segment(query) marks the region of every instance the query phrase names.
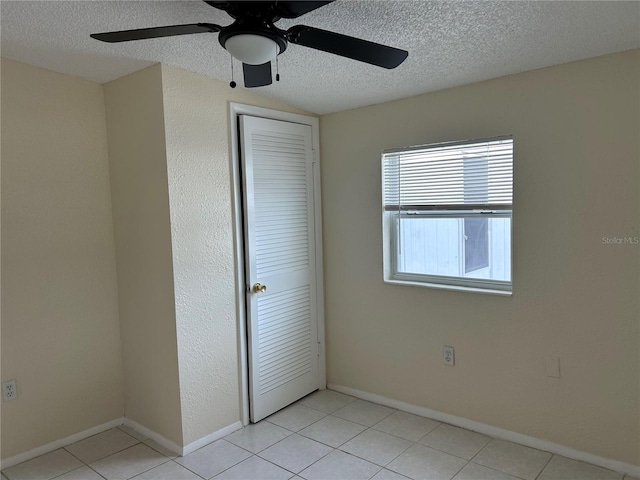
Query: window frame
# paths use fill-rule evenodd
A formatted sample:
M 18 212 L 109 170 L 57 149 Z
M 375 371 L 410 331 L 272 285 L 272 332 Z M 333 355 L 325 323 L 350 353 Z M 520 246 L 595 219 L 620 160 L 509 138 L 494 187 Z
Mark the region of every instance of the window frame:
M 381 157 L 382 186 L 383 256 L 383 279 L 385 283 L 481 293 L 512 296 L 513 287 L 513 203 L 506 208 L 498 210 L 486 210 L 476 208 L 434 209 L 413 212 L 400 209 L 396 212 L 385 208 L 384 190 L 385 186 L 385 154 L 397 153 L 446 146 L 474 144 L 507 139 L 511 140 L 513 153 L 513 137 L 509 135 L 491 138 L 475 139 L 458 142 L 450 142 L 426 145 L 404 149 L 399 148 L 383 151 Z M 510 249 L 509 274 L 510 281 L 473 278 L 458 276 L 410 273 L 398 271 L 398 237 L 397 230 L 401 217 L 414 218 L 418 216 L 432 218 L 453 218 L 462 220 L 466 218 L 509 218 Z M 510 165 L 513 169 L 513 155 Z M 513 176 L 510 183 L 513 190 Z M 463 266 L 466 259 L 462 258 Z M 464 255 L 464 246 L 461 250 Z

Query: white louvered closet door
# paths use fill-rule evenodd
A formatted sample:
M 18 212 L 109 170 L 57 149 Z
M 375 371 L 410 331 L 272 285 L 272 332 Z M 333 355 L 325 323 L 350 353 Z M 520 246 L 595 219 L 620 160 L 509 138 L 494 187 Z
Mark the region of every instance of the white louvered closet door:
M 241 155 L 242 159 L 245 231 L 245 254 L 247 293 L 247 322 L 248 326 L 250 415 L 252 422 L 257 422 L 318 388 L 318 359 L 314 228 L 312 131 L 310 126 L 242 115 L 240 121 Z M 260 291 L 260 284 L 267 289 Z

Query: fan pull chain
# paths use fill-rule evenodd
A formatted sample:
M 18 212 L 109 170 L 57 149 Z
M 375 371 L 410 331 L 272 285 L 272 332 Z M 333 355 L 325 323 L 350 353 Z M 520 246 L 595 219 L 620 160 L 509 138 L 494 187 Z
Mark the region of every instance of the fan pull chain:
M 275 57 L 276 65 L 276 81 L 279 82 L 280 80 L 279 70 L 278 59 L 278 46 L 276 46 L 276 59 Z
M 230 87 L 232 88 L 236 88 L 236 83 L 234 80 L 234 71 L 233 56 L 230 56 L 231 60 L 231 78 Z

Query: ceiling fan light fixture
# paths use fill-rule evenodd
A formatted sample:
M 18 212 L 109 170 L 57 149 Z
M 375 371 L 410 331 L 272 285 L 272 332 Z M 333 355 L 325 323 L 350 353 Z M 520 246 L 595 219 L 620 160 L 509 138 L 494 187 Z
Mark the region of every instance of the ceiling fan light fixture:
M 239 34 L 230 37 L 225 41 L 224 48 L 235 58 L 243 63 L 251 65 L 261 65 L 274 59 L 280 51 L 278 43 L 274 40 L 265 36 L 253 34 Z

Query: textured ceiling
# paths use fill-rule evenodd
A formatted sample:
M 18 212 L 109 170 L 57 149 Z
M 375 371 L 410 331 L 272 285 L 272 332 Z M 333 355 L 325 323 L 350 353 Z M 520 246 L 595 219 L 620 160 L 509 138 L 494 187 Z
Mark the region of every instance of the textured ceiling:
M 296 24 L 306 24 L 409 50 L 409 58 L 396 70 L 386 70 L 292 44 L 279 58 L 280 82 L 256 90 L 262 94 L 318 114 L 322 114 L 395 99 L 571 61 L 640 47 L 640 2 L 599 1 L 450 1 L 440 2 L 417 0 L 339 0 L 295 20 L 280 20 L 276 26 L 285 29 Z M 98 42 L 88 37 L 90 33 L 176 24 L 204 22 L 228 25 L 232 21 L 226 14 L 198 0 L 174 1 L 2 1 L 0 5 L 1 25 L 1 52 L 3 57 L 104 83 L 159 61 L 228 82 L 230 78 L 230 56 L 219 45 L 216 34 L 201 34 L 116 44 Z M 236 63 L 236 80 L 241 84 L 241 65 Z

